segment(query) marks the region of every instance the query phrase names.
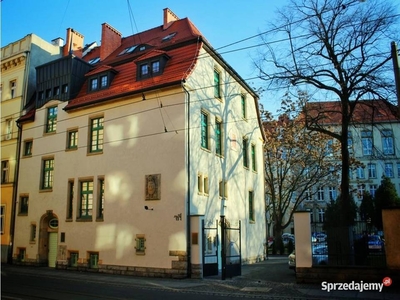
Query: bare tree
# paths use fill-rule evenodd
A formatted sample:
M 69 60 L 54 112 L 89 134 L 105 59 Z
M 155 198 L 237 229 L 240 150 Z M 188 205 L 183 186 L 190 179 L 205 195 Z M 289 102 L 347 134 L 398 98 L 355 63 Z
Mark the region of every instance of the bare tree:
M 309 132 L 305 125 L 303 116 L 299 112 L 298 107 L 304 103 L 305 94 L 301 92 L 297 101 L 292 101 L 289 95 L 285 96 L 282 102 L 280 117 L 276 121 L 269 113 L 263 112 L 265 136 L 265 172 L 267 207 L 269 218 L 273 225 L 273 233 L 277 245 L 282 245 L 281 238 L 283 230 L 291 224 L 294 212 L 301 206 L 304 200 L 311 200 L 316 192 L 315 186 L 323 187 L 332 182 L 337 182 L 340 168 L 338 157 L 334 154 L 339 152 L 335 148 L 338 143 L 334 143 L 332 138 L 320 132 Z
M 342 211 L 340 219 L 343 226 L 347 226 L 346 221 L 350 203 L 349 178 L 350 160 L 348 148 L 348 132 L 353 113 L 360 100 L 381 99 L 390 100 L 395 94 L 395 88 L 391 66 L 391 58 L 390 47 L 391 41 L 398 39 L 400 30 L 398 25 L 399 15 L 393 4 L 386 0 L 291 0 L 290 5 L 278 12 L 279 16 L 268 32 L 263 38 L 265 45 L 255 65 L 262 78 L 275 88 L 291 86 L 304 90 L 320 100 L 340 100 L 341 126 L 337 129 L 327 127 L 323 117 L 330 112 L 309 113 L 305 104 L 306 125 L 309 130 L 325 134 L 339 141 L 342 165 L 341 176 L 341 191 Z M 280 42 L 272 43 L 278 39 Z

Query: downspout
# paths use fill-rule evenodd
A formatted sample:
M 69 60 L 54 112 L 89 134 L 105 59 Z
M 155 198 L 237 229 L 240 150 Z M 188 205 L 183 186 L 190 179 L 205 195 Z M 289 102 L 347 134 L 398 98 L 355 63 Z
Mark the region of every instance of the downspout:
M 15 223 L 16 207 L 18 195 L 17 190 L 18 190 L 19 174 L 19 167 L 21 146 L 22 134 L 22 127 L 17 121 L 18 132 L 17 143 L 15 167 L 14 181 L 13 185 L 12 202 L 11 208 L 10 229 L 10 237 L 7 261 L 10 265 L 13 263 L 12 259 L 13 255 L 14 243 Z M 23 93 L 21 96 L 21 103 L 20 112 L 22 112 L 24 107 L 26 103 L 26 99 L 28 91 L 29 72 L 30 64 L 30 51 L 25 51 L 25 58 L 24 83 Z
M 192 267 L 191 262 L 191 213 L 190 208 L 191 204 L 190 197 L 190 144 L 190 95 L 189 91 L 185 87 L 185 80 L 182 80 L 182 89 L 186 92 L 187 96 L 187 212 L 186 219 L 187 223 L 186 227 L 187 245 L 186 253 L 187 251 L 187 278 L 191 278 Z

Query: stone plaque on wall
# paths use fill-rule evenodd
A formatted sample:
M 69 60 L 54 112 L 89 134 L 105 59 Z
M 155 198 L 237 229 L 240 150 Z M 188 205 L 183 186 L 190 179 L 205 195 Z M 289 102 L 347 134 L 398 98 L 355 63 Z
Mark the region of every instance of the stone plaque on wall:
M 152 175 L 146 175 L 145 178 L 145 200 L 160 200 L 161 195 L 161 174 L 154 174 Z

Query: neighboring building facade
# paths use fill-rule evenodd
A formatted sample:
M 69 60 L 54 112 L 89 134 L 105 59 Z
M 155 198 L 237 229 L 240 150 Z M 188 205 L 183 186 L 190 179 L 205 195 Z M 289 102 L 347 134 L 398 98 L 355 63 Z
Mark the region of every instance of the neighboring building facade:
M 165 8 L 163 25 L 125 38 L 108 24 L 102 24 L 102 43 L 85 53 L 82 49 L 64 50 L 64 57 L 37 68 L 38 75 L 36 105 L 18 120 L 22 128 L 20 172 L 17 195 L 18 201 L 13 257 L 16 263 L 42 265 L 59 268 L 96 269 L 102 272 L 161 277 L 202 277 L 206 254 L 215 253 L 221 270 L 221 240 L 221 219 L 234 228 L 241 224 L 241 238 L 233 233 L 226 236 L 227 254 L 239 255 L 244 263 L 264 259 L 266 236 L 264 191 L 263 136 L 258 109 L 257 95 L 213 49 L 189 19 L 181 19 Z M 83 36 L 69 29 L 73 40 L 78 36 L 83 45 Z M 214 227 L 215 231 L 204 229 Z M 66 46 L 70 39 L 67 34 Z
M 357 206 L 360 206 L 365 191 L 369 192 L 373 197 L 381 182 L 383 176 L 388 177 L 396 187 L 397 192 L 400 196 L 400 120 L 398 114 L 398 107 L 383 100 L 371 100 L 369 101 L 361 101 L 356 107 L 350 127 L 348 136 L 350 156 L 360 163 L 359 167 L 352 168 L 350 175 L 350 185 L 352 194 Z M 340 182 L 333 182 L 328 186 L 318 187 L 313 196 L 303 203 L 302 209 L 309 209 L 311 213 L 312 222 L 323 222 L 325 218 L 325 211 L 328 203 L 332 200 L 336 200 L 339 195 Z M 330 113 L 324 120 L 324 125 L 332 127 L 339 126 L 340 122 L 340 102 L 336 101 L 334 102 L 325 102 L 311 103 L 309 109 L 310 113 L 329 111 Z
M 60 57 L 60 46 L 53 41 L 53 43 L 46 42 L 39 37 L 33 34 L 29 34 L 23 38 L 6 46 L 1 49 L 1 126 L 2 130 L 1 137 L 1 224 L 1 262 L 7 262 L 8 254 L 12 240 L 12 223 L 13 199 L 15 199 L 14 190 L 17 178 L 18 142 L 18 129 L 16 123 L 21 114 L 22 109 L 33 96 L 36 88 L 36 72 L 35 67 L 53 59 Z

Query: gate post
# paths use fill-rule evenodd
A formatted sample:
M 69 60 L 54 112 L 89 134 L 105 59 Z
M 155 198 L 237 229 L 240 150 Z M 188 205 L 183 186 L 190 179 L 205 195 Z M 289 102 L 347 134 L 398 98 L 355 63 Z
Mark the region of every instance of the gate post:
M 226 254 L 225 235 L 225 216 L 223 215 L 220 216 L 221 226 L 221 280 L 225 280 L 226 278 Z

